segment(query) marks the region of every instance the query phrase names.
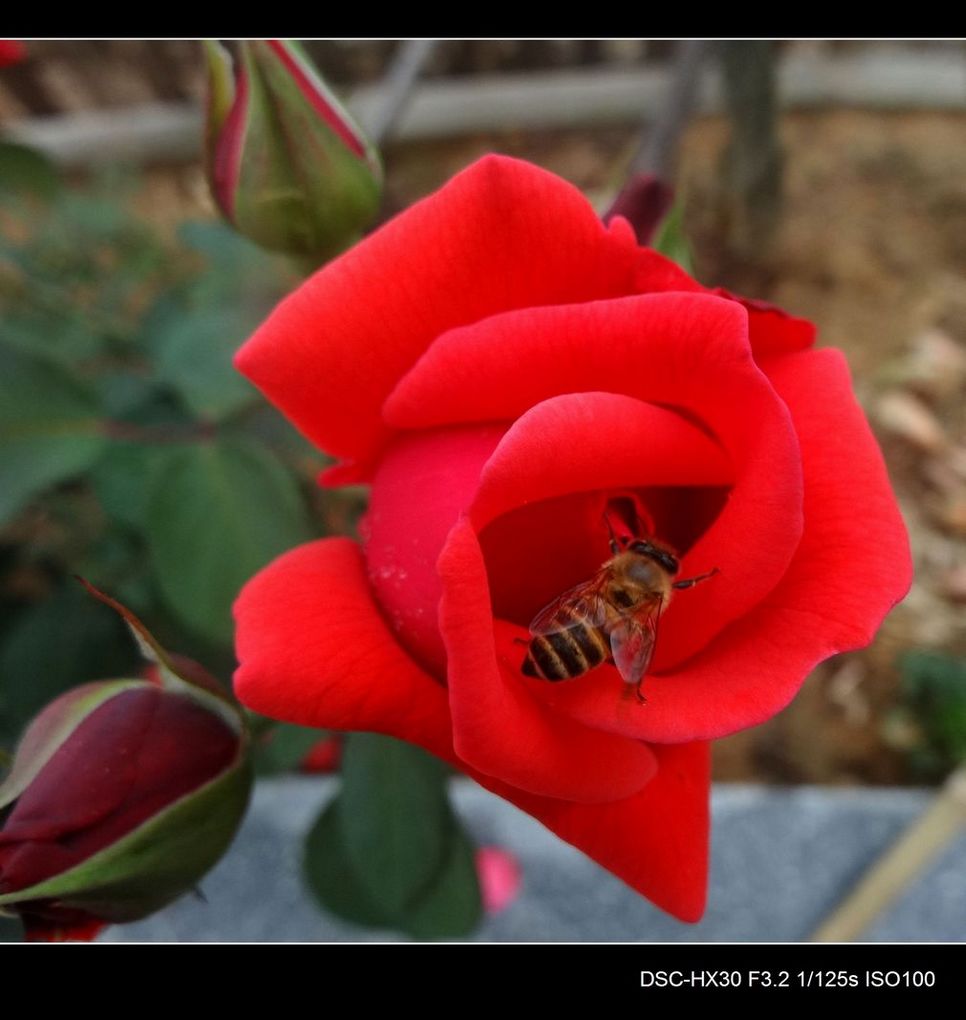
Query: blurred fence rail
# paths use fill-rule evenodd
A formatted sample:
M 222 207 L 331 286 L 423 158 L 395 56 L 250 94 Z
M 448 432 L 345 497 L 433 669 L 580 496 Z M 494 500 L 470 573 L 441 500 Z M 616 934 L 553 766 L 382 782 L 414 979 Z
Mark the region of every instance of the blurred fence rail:
M 438 46 L 393 137 L 406 141 L 494 131 L 572 128 L 638 123 L 659 109 L 666 96 L 674 43 L 661 41 L 599 40 L 443 40 Z M 29 60 L 0 74 L 0 120 L 11 137 L 38 147 L 68 166 L 114 159 L 169 162 L 193 158 L 198 150 L 203 73 L 197 44 L 186 40 L 154 41 L 31 42 Z M 859 43 L 805 41 L 782 44 L 779 65 L 779 99 L 784 110 L 830 106 L 966 111 L 966 44 L 959 42 Z M 379 107 L 380 77 L 398 44 L 391 41 L 316 41 L 308 44 L 324 73 L 346 93 L 351 107 L 366 127 Z M 713 113 L 721 108 L 717 64 L 711 60 L 698 92 L 697 113 Z
M 64 114 L 76 111 L 122 107 L 138 104 L 175 103 L 199 99 L 205 82 L 198 44 L 192 40 L 106 40 L 72 41 L 41 40 L 30 43 L 28 60 L 6 71 L 0 84 L 0 116 L 5 118 Z M 438 46 L 425 73 L 427 77 L 457 77 L 486 73 L 509 73 L 583 66 L 625 66 L 664 60 L 673 48 L 673 42 L 649 40 L 445 40 Z M 333 84 L 350 87 L 379 80 L 399 45 L 396 40 L 309 40 L 304 45 Z

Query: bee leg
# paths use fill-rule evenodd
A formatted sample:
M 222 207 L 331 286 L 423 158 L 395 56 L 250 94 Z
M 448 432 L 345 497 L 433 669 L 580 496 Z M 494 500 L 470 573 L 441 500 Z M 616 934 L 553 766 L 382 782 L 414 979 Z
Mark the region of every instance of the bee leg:
M 643 678 L 635 684 L 626 682 L 623 685 L 621 697 L 623 702 L 630 702 L 634 699 L 640 705 L 646 704 L 647 700 L 644 696 L 641 689 L 645 678 Z
M 601 517 L 607 528 L 609 535 L 609 547 L 612 555 L 615 556 L 619 553 L 619 545 L 614 530 L 607 513 L 606 509 Z
M 714 569 L 704 574 L 698 575 L 692 578 L 682 580 L 673 583 L 671 588 L 678 589 L 684 589 L 692 587 L 699 583 L 708 579 L 721 572 L 716 566 Z

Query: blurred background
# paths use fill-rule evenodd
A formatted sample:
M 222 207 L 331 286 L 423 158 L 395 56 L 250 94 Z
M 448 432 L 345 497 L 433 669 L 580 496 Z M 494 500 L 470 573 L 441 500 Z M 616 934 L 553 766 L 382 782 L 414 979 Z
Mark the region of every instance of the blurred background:
M 818 324 L 820 342 L 846 351 L 859 396 L 878 436 L 912 537 L 917 576 L 910 596 L 889 617 L 872 647 L 821 665 L 792 705 L 769 723 L 714 744 L 714 778 L 770 784 L 937 784 L 966 757 L 966 43 L 782 41 L 729 52 L 719 43 L 686 55 L 673 40 L 442 40 L 417 55 L 410 88 L 400 83 L 401 42 L 323 40 L 305 44 L 324 76 L 380 142 L 387 178 L 382 218 L 400 210 L 488 150 L 527 158 L 565 177 L 606 210 L 632 165 L 659 173 L 675 187 L 697 279 L 771 301 Z M 121 626 L 81 592 L 70 576 L 80 572 L 136 610 L 165 643 L 228 676 L 232 670 L 230 605 L 242 582 L 276 554 L 314 535 L 350 532 L 365 500 L 362 491 L 322 494 L 313 481 L 325 462 L 230 369 L 231 353 L 299 276 L 299 269 L 241 239 L 219 220 L 202 171 L 201 146 L 205 73 L 200 45 L 192 41 L 48 41 L 33 41 L 0 75 L 0 745 L 11 747 L 25 721 L 58 692 L 85 680 L 135 669 L 134 654 Z M 292 731 L 264 758 L 266 772 L 298 766 L 313 736 Z

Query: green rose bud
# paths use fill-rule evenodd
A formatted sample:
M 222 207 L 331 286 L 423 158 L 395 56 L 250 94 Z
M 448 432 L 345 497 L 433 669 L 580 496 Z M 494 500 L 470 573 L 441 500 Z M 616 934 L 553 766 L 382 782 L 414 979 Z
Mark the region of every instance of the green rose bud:
M 378 212 L 383 175 L 377 154 L 327 87 L 300 47 L 293 41 L 269 40 L 239 43 L 239 62 L 233 73 L 228 53 L 216 42 L 205 43 L 208 73 L 208 94 L 206 136 L 206 167 L 211 191 L 222 213 L 238 231 L 259 245 L 321 263 L 351 245 Z

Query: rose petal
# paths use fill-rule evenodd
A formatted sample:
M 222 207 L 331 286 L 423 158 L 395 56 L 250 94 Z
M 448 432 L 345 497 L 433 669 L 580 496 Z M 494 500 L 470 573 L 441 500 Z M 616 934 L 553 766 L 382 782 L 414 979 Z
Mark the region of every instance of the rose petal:
M 687 922 L 699 921 L 705 906 L 708 868 L 710 764 L 708 746 L 705 742 L 654 748 L 658 763 L 657 775 L 640 792 L 624 800 L 597 805 L 581 805 L 543 798 L 509 797 L 517 805 L 535 817 L 564 840 L 576 846 L 665 911 Z
M 707 866 L 709 766 L 706 745 L 654 748 L 660 769 L 650 783 L 633 796 L 606 804 L 586 805 L 527 794 L 465 765 L 453 754 L 445 689 L 428 677 L 400 650 L 379 613 L 369 591 L 359 550 L 349 539 L 327 539 L 295 549 L 268 566 L 245 587 L 236 605 L 240 667 L 236 675 L 236 693 L 252 709 L 303 725 L 382 732 L 409 739 L 466 772 L 480 784 L 520 807 L 661 907 L 684 920 L 697 920 L 704 902 Z
M 608 232 L 582 194 L 557 176 L 529 164 L 493 155 L 474 164 L 435 194 L 413 206 L 319 272 L 282 303 L 237 355 L 236 364 L 311 440 L 335 455 L 366 461 L 388 437 L 378 411 L 391 388 L 440 332 L 505 310 L 570 301 L 585 301 L 630 293 L 640 253 L 625 231 Z
M 513 312 L 443 334 L 398 385 L 386 404 L 387 420 L 400 428 L 429 429 L 444 423 L 514 419 L 538 403 L 565 392 L 615 391 L 690 414 L 707 428 L 728 454 L 734 467 L 734 486 L 726 506 L 682 560 L 682 578 L 719 568 L 720 577 L 680 594 L 664 616 L 653 669 L 665 672 L 703 647 L 728 623 L 747 614 L 782 577 L 801 537 L 801 465 L 797 437 L 787 409 L 752 360 L 747 338 L 747 314 L 739 303 L 703 294 L 670 293 Z
M 523 652 L 511 662 L 497 660 L 490 596 L 482 554 L 470 523 L 464 520 L 452 530 L 437 566 L 444 586 L 440 610 L 440 625 L 448 657 L 449 696 L 455 753 L 473 768 L 527 792 L 586 803 L 626 798 L 640 789 L 654 775 L 655 759 L 649 748 L 641 743 L 599 732 L 548 711 L 520 681 L 519 664 Z
M 482 425 L 400 436 L 387 449 L 376 474 L 368 511 L 360 529 L 365 537 L 365 551 L 370 583 L 384 615 L 403 646 L 432 674 L 442 679 L 446 674 L 446 656 L 438 626 L 437 610 L 442 588 L 435 565 L 448 533 L 471 502 L 478 488 L 480 471 L 504 432 L 503 426 Z
M 478 532 L 498 515 L 525 504 L 582 491 L 656 486 L 729 485 L 734 477 L 731 463 L 720 447 L 697 426 L 672 411 L 619 393 L 568 393 L 542 402 L 522 414 L 505 434 L 484 467 L 470 516 Z
M 625 492 L 643 509 L 649 497 L 648 510 L 659 510 L 656 487 L 681 487 L 671 507 L 669 491 L 658 494 L 671 512 L 661 516 L 662 536 L 682 550 L 708 525 L 707 517 L 693 513 L 701 501 L 698 487 L 719 489 L 717 511 L 733 473 L 730 461 L 717 444 L 694 424 L 672 411 L 618 393 L 567 394 L 544 401 L 521 416 L 505 434 L 484 466 L 470 513 L 486 555 L 495 613 L 507 619 L 527 624 L 540 609 L 565 590 L 594 576 L 609 554 L 604 512 L 609 500 Z
M 669 485 L 688 480 L 701 485 L 727 481 L 731 466 L 719 447 L 698 428 L 672 412 L 615 394 L 570 395 L 544 402 L 523 416 L 504 437 L 504 426 L 485 424 L 404 434 L 389 444 L 374 479 L 370 508 L 363 524 L 370 581 L 380 606 L 404 647 L 435 676 L 445 676 L 446 658 L 435 614 L 442 588 L 434 565 L 450 527 L 472 504 L 475 523 L 481 526 L 492 516 L 520 504 L 536 503 L 560 493 L 610 485 Z M 600 554 L 606 554 L 606 535 L 598 508 L 586 533 L 599 539 Z M 603 555 L 585 561 L 590 573 L 599 568 Z M 528 559 L 514 547 L 512 558 L 525 568 Z M 583 578 L 568 576 L 567 587 Z M 531 616 L 541 605 L 529 605 Z
M 751 345 L 757 360 L 783 353 L 806 349 L 813 345 L 816 337 L 816 328 L 810 321 L 793 316 L 777 306 L 763 300 L 746 298 L 719 287 L 709 292 L 739 302 L 749 312 L 749 332 Z
M 385 733 L 414 742 L 440 755 L 451 755 L 446 691 L 411 660 L 394 640 L 372 598 L 360 548 L 349 539 L 333 538 L 302 545 L 276 560 L 246 584 L 235 605 L 237 654 L 240 664 L 235 676 L 236 695 L 250 708 L 273 718 L 312 727 Z
M 629 721 L 617 719 L 613 681 L 555 692 L 554 705 L 590 725 L 620 730 L 651 741 L 717 738 L 768 719 L 787 705 L 814 666 L 833 654 L 868 645 L 888 610 L 907 593 L 913 575 L 907 535 L 877 444 L 854 397 L 845 360 L 839 351 L 825 349 L 787 355 L 766 362 L 767 373 L 792 413 L 801 442 L 805 483 L 805 528 L 799 548 L 782 581 L 757 608 L 722 632 L 703 652 L 674 671 L 648 679 L 648 703 Z
M 641 294 L 668 291 L 702 292 L 735 301 L 745 308 L 749 317 L 749 339 L 756 359 L 782 353 L 808 348 L 815 342 L 816 327 L 810 321 L 793 316 L 779 307 L 766 301 L 744 297 L 721 287 L 705 288 L 673 263 L 661 265 L 653 261 L 641 261 L 635 277 L 635 291 Z

